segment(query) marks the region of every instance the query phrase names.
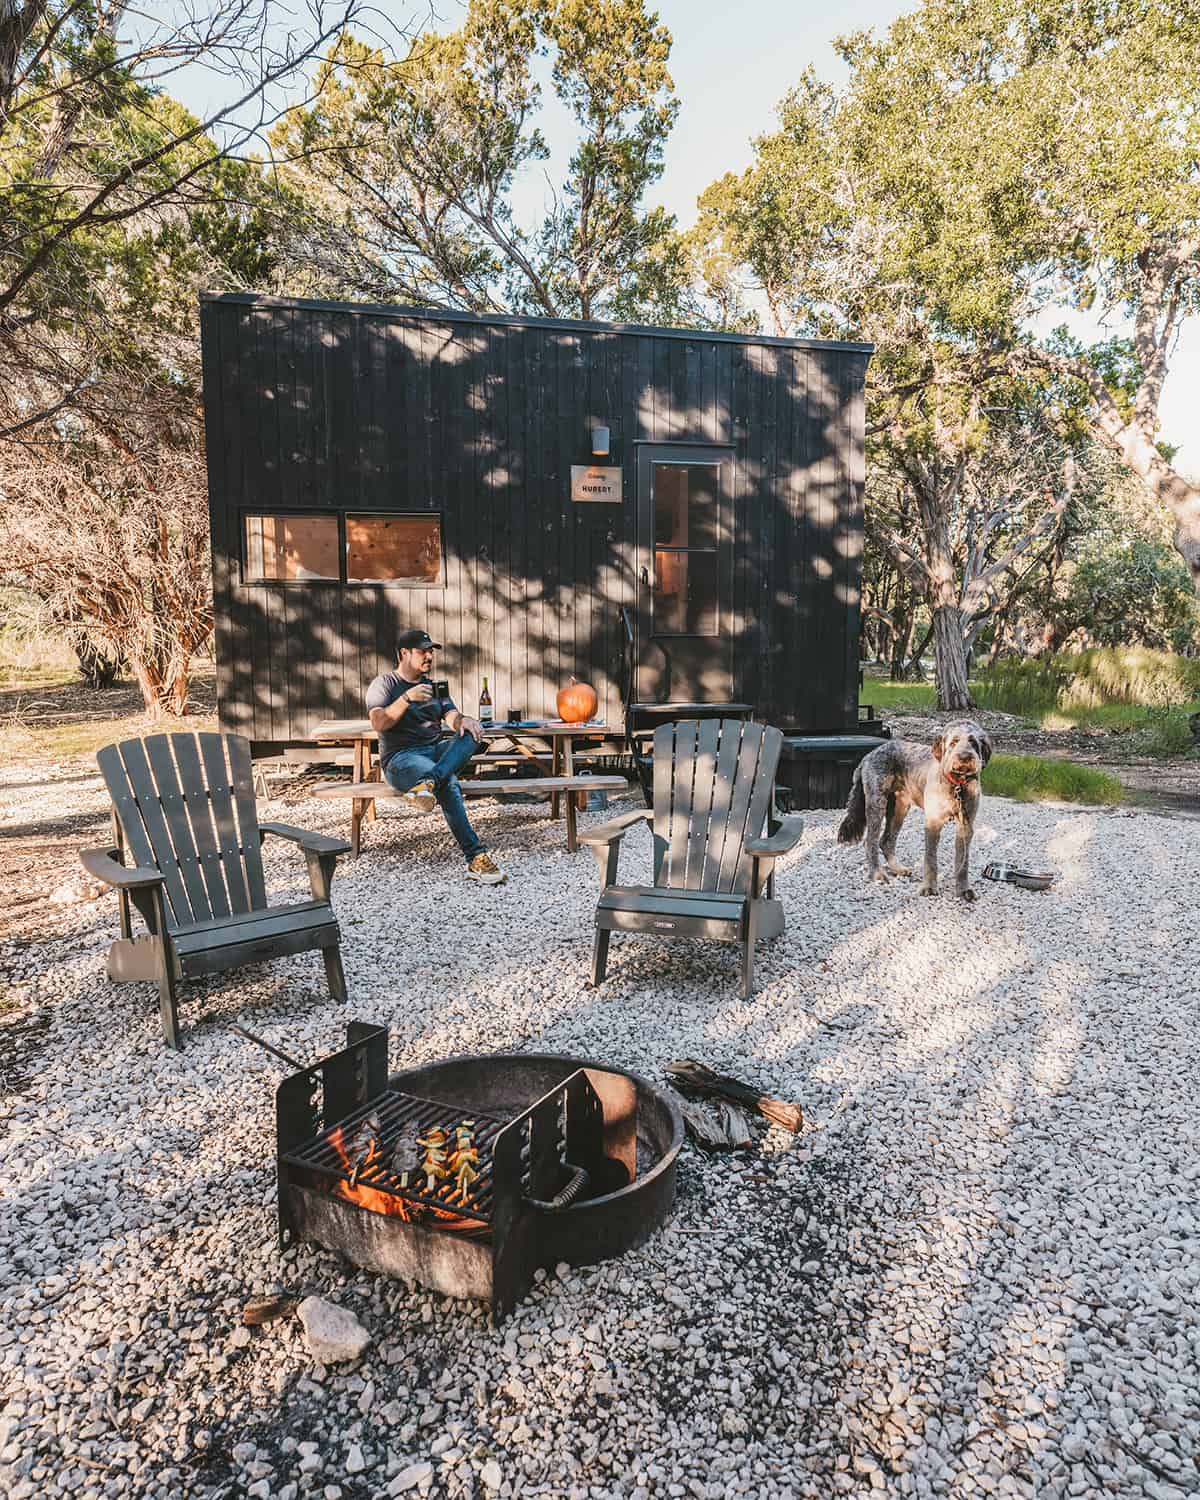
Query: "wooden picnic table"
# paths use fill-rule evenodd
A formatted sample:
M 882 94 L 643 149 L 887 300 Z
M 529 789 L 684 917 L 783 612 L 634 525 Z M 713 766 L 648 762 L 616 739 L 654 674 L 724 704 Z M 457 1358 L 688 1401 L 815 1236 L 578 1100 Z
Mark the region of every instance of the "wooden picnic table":
M 490 748 L 504 740 L 512 745 L 514 753 L 540 767 L 545 775 L 568 777 L 574 775 L 575 742 L 609 738 L 611 732 L 604 720 L 573 724 L 558 720 L 535 720 L 515 725 L 497 722 L 485 729 L 485 738 Z M 373 758 L 379 736 L 367 718 L 322 721 L 311 730 L 310 737 L 317 745 L 349 745 L 353 752 L 353 782 L 381 781 L 383 774 Z M 372 819 L 378 815 L 372 799 L 369 804 L 361 806 L 356 800 L 351 815 L 360 820 L 364 815 Z M 551 817 L 560 817 L 560 793 L 554 793 L 551 800 Z M 521 790 L 518 778 L 514 782 L 513 791 Z

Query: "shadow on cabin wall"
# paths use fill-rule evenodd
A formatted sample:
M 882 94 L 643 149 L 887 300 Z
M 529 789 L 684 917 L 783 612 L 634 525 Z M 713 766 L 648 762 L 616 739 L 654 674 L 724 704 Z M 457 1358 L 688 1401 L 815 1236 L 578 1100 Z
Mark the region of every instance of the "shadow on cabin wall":
M 637 442 L 732 446 L 732 502 L 723 518 L 719 596 L 721 627 L 731 646 L 734 699 L 753 703 L 759 717 L 792 728 L 839 730 L 856 722 L 864 352 L 707 337 L 395 314 L 328 305 L 206 298 L 202 314 L 221 723 L 263 745 L 302 741 L 321 718 L 361 716 L 369 679 L 394 664 L 394 637 L 405 625 L 422 624 L 446 647 L 438 667 L 461 706 L 473 711 L 486 673 L 498 713 L 554 714 L 555 693 L 573 674 L 596 685 L 603 718 L 620 726 L 627 671 L 622 605 L 648 633 L 649 603 L 639 579 L 643 565 L 655 576 L 652 521 L 637 527 Z M 391 512 L 427 512 L 441 517 L 444 572 L 437 587 L 388 587 L 323 582 L 243 584 L 241 559 L 246 515 Z M 611 427 L 612 463 L 623 468 L 622 504 L 570 502 L 570 466 L 592 462 L 587 435 L 598 423 Z M 671 646 L 645 641 L 645 665 Z

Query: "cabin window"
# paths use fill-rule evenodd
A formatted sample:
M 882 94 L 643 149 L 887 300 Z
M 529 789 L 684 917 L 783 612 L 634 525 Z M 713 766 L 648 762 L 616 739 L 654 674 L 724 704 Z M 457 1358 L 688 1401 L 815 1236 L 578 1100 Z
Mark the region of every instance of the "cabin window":
M 340 577 L 338 523 L 335 515 L 246 515 L 245 520 L 245 564 L 243 576 L 245 582 L 304 581 L 338 581 Z
M 244 520 L 242 582 L 247 584 L 320 582 L 417 587 L 441 586 L 443 579 L 442 520 L 439 514 L 353 513 L 328 512 L 300 514 L 246 514 Z
M 440 583 L 442 575 L 441 516 L 425 514 L 375 514 L 346 515 L 346 581 L 350 583 L 433 585 Z
M 653 476 L 655 531 L 654 634 L 712 636 L 718 634 L 718 556 L 716 548 L 719 466 L 706 464 L 696 465 L 655 464 Z

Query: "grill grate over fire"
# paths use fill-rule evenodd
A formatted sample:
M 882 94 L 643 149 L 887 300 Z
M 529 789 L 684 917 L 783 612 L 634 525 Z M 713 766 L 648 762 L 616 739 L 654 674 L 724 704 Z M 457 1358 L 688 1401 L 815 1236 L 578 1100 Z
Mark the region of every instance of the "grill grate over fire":
M 492 1146 L 506 1119 L 475 1108 L 469 1117 L 445 1104 L 388 1090 L 318 1136 L 282 1154 L 288 1162 L 328 1179 L 334 1195 L 372 1211 L 463 1233 L 485 1233 L 490 1223 L 493 1194 Z M 446 1175 L 430 1189 L 423 1166 L 427 1143 L 436 1131 L 445 1138 Z M 457 1130 L 468 1123 L 470 1148 L 476 1155 L 467 1180 L 454 1175 Z M 406 1186 L 400 1168 L 408 1168 Z

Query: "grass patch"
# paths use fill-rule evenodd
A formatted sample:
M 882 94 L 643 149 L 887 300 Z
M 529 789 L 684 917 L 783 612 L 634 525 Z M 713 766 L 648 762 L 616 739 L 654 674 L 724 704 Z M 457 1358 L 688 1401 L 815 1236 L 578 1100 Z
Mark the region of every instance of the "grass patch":
M 1097 650 L 1045 660 L 1013 660 L 1000 662 L 972 687 L 979 706 L 1029 718 L 1048 732 L 1076 729 L 1084 732 L 1137 735 L 1136 753 L 1158 756 L 1180 756 L 1195 748 L 1187 719 L 1200 710 L 1200 661 L 1161 652 L 1130 648 Z
M 1035 718 L 1056 710 L 1080 726 L 1089 721 L 1103 725 L 1105 713 L 1116 708 L 1166 709 L 1200 701 L 1200 660 L 1142 648 L 1106 648 L 1046 659 L 1010 659 L 999 662 L 972 685 L 976 700 L 984 707 Z M 1129 714 L 1123 722 L 1133 728 L 1137 715 Z
M 1090 805 L 1114 805 L 1124 801 L 1125 791 L 1119 780 L 1101 771 L 1064 760 L 997 754 L 992 757 L 981 778 L 983 789 L 989 793 L 1027 802 L 1059 801 Z
M 896 711 L 905 708 L 932 709 L 936 707 L 936 693 L 934 684 L 926 682 L 898 682 L 866 674 L 860 700 L 869 703 L 879 710 Z
M 105 690 L 89 690 L 76 675 L 49 662 L 42 665 L 6 667 L 0 661 L 0 759 L 13 763 L 46 764 L 80 758 L 89 759 L 107 743 L 154 733 L 192 732 L 216 729 L 212 669 L 206 661 L 198 661 L 191 677 L 193 711 L 181 720 L 169 718 L 153 719 L 146 714 L 140 693 L 134 685 L 126 682 Z
M 122 740 L 152 734 L 217 730 L 218 725 L 214 715 L 189 715 L 183 720 L 166 719 L 151 721 L 143 714 L 133 714 L 126 717 L 51 725 L 16 724 L 0 726 L 0 753 L 15 760 L 50 762 L 81 757 L 90 757 L 103 746 Z

